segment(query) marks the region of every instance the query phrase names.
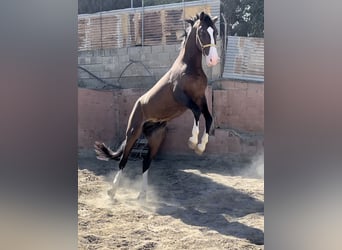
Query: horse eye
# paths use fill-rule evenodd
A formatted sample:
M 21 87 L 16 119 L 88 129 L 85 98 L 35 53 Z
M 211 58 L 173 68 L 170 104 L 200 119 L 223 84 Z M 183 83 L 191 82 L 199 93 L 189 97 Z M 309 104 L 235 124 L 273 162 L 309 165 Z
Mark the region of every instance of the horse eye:
M 208 32 L 206 30 L 202 29 L 201 32 L 203 35 L 207 34 Z

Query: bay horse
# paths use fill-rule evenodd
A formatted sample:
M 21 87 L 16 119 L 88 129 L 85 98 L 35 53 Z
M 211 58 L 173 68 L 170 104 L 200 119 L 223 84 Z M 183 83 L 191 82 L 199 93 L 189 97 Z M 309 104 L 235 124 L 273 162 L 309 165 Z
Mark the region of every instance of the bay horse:
M 143 161 L 143 177 L 142 188 L 138 198 L 146 200 L 147 180 L 148 170 L 153 159 L 157 153 L 166 133 L 166 126 L 167 122 L 179 116 L 189 108 L 194 116 L 194 124 L 192 130 L 192 135 L 189 139 L 188 144 L 191 149 L 194 149 L 197 154 L 201 155 L 204 151 L 208 142 L 210 128 L 212 123 L 212 117 L 208 109 L 205 93 L 207 85 L 207 78 L 202 67 L 202 55 L 205 56 L 207 66 L 211 67 L 217 64 L 219 59 L 216 47 L 217 28 L 215 26 L 218 17 L 211 18 L 208 14 L 202 12 L 194 17 L 186 20 L 190 25 L 186 34 L 179 54 L 169 71 L 150 89 L 137 100 L 129 117 L 128 124 L 126 131 L 126 137 L 117 151 L 113 151 L 103 143 L 96 141 L 94 145 L 95 151 L 99 160 L 108 160 L 110 159 L 119 160 L 119 170 L 113 181 L 112 189 L 107 192 L 113 198 L 119 185 L 119 181 L 131 150 L 135 143 L 142 133 L 145 135 L 148 141 L 148 152 Z M 200 114 L 203 114 L 205 121 L 205 131 L 198 145 L 199 123 Z

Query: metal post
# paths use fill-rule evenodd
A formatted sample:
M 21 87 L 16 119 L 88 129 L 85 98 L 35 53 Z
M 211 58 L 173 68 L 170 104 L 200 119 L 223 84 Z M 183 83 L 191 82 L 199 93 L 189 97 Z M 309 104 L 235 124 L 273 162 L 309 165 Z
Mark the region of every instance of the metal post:
M 100 2 L 100 37 L 101 47 L 101 51 L 103 48 L 102 33 L 102 0 Z
M 183 29 L 185 30 L 186 29 L 185 26 L 185 21 L 184 23 L 185 17 L 185 2 L 186 1 L 182 0 L 183 6 Z
M 144 45 L 144 0 L 142 0 L 142 37 L 141 35 L 142 39 L 142 48 Z
M 228 27 L 226 19 L 223 14 L 222 12 L 221 15 L 221 16 L 224 22 L 224 33 L 223 37 L 224 36 L 222 40 L 223 42 L 223 53 L 221 53 L 221 58 L 222 56 L 221 63 L 221 77 L 222 77 L 224 69 L 224 67 L 226 60 L 226 52 L 228 40 L 227 37 L 227 27 Z

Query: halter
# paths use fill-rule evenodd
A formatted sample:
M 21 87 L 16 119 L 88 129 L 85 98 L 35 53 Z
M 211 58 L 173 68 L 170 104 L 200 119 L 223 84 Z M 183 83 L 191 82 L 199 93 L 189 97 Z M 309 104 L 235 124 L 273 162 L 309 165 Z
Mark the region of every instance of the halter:
M 216 46 L 215 44 L 211 44 L 211 43 L 203 45 L 203 44 L 200 39 L 198 33 L 198 27 L 196 30 L 196 38 L 198 41 L 200 45 L 202 50 L 202 54 L 204 55 L 204 49 L 208 47 L 216 47 Z

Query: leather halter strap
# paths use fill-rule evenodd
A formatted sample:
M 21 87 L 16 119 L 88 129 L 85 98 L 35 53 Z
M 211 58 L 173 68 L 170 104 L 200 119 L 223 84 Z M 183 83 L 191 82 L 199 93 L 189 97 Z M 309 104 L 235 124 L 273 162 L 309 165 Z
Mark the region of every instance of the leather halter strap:
M 204 48 L 211 47 L 216 47 L 216 46 L 215 44 L 211 44 L 211 43 L 203 45 L 203 44 L 199 37 L 198 32 L 198 27 L 196 30 L 196 38 L 198 41 L 201 47 L 203 55 L 204 53 Z

